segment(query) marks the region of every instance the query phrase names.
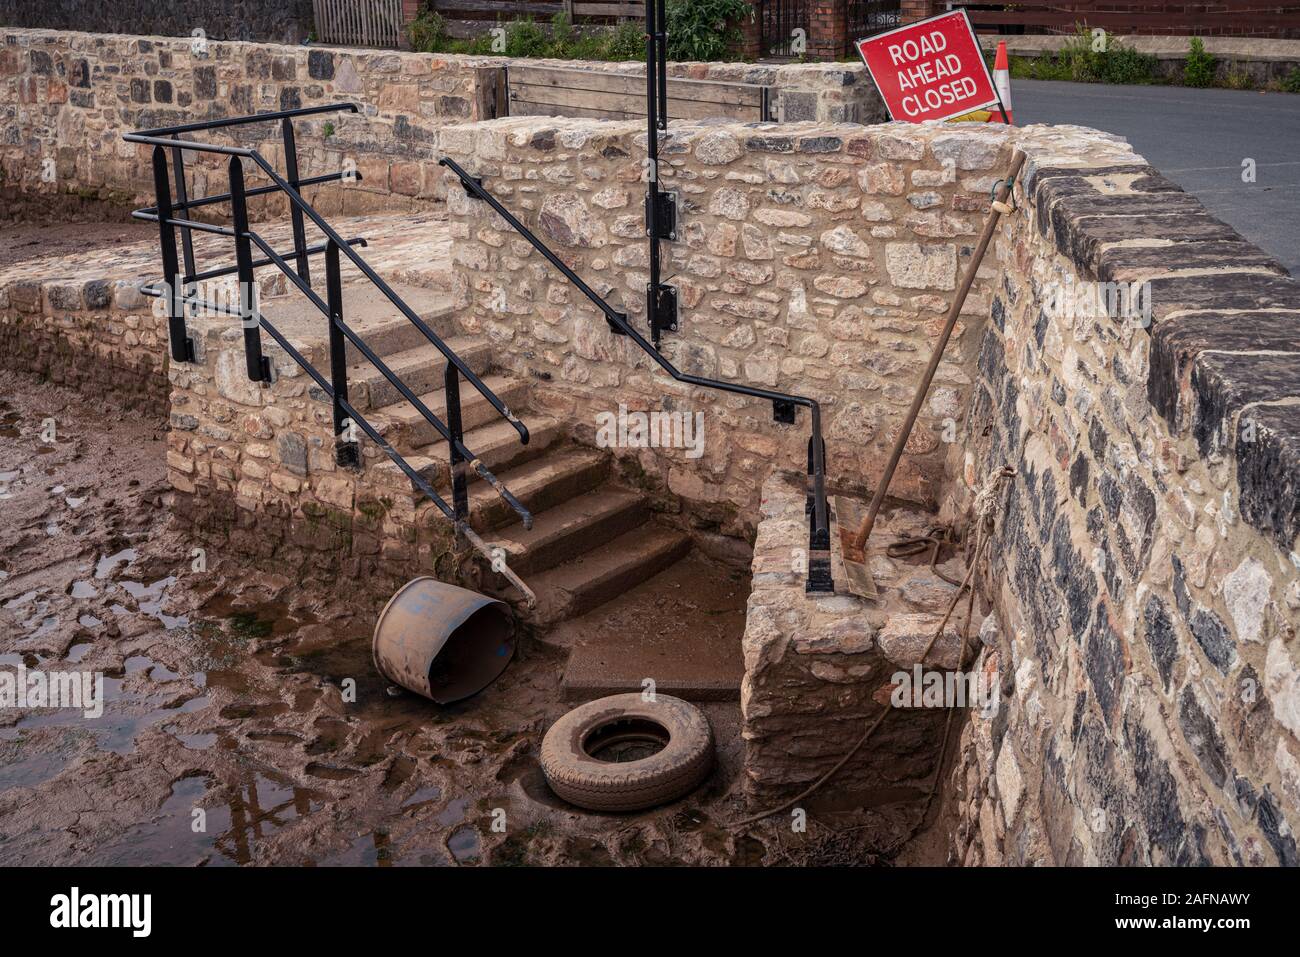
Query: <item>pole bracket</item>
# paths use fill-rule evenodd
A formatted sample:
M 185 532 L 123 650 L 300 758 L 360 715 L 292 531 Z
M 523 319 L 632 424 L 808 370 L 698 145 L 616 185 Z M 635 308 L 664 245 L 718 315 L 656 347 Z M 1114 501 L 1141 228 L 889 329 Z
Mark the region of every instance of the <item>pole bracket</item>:
M 652 222 L 656 225 L 654 234 L 647 225 L 647 236 L 655 239 L 677 241 L 678 203 L 678 191 L 662 191 L 652 188 L 646 195 L 647 210 L 646 215 L 647 224 Z M 655 215 L 651 217 L 650 204 L 655 203 Z
M 656 289 L 651 285 L 647 284 L 647 297 L 650 304 L 651 328 L 656 340 L 661 332 L 677 332 L 679 328 L 678 289 L 675 285 L 661 283 Z

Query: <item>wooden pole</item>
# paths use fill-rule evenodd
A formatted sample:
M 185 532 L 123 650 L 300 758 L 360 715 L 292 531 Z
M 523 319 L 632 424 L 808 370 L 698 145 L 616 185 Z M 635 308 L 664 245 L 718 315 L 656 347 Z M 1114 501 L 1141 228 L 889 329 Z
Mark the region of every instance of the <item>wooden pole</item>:
M 1009 175 L 999 184 L 993 204 L 960 286 L 948 312 L 945 325 L 932 353 L 929 363 L 921 379 L 880 481 L 877 485 L 867 514 L 858 528 L 852 544 L 853 552 L 863 552 L 888 488 L 895 472 L 958 318 L 1003 211 L 1009 211 L 1005 201 L 1016 178 L 1025 161 L 1025 155 L 1019 149 L 1013 153 Z

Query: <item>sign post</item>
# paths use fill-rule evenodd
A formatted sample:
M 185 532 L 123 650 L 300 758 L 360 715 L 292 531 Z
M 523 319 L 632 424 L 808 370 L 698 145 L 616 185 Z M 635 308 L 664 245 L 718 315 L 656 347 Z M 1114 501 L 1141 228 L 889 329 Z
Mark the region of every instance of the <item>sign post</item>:
M 915 122 L 944 120 L 1002 104 L 965 9 L 959 9 L 857 41 L 856 46 L 893 119 Z

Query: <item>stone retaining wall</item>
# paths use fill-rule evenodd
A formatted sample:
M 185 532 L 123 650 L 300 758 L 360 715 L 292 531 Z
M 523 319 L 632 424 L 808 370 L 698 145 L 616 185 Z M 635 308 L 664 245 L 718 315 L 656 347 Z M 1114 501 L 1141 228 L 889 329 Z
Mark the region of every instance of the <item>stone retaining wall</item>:
M 309 199 L 319 194 L 325 213 L 336 212 L 335 197 L 344 197 L 343 212 L 363 211 L 418 198 L 431 199 L 436 189 L 434 133 L 441 125 L 492 116 L 498 70 L 490 58 L 429 56 L 410 53 L 212 41 L 199 48 L 189 38 L 149 37 L 6 29 L 0 57 L 0 165 L 6 183 L 34 193 L 98 194 L 137 204 L 153 203 L 151 148 L 122 141 L 125 132 L 245 114 L 343 102 L 357 102 L 362 113 L 313 116 L 294 122 L 303 177 L 353 168 L 363 179 L 344 192 L 327 187 L 307 192 Z M 207 140 L 256 147 L 272 162 L 282 166 L 278 124 L 260 124 L 204 135 Z M 191 196 L 225 192 L 228 187 L 223 156 L 192 154 Z
M 664 244 L 664 276 L 679 288 L 683 325 L 664 339 L 664 352 L 683 372 L 812 396 L 822 402 L 830 472 L 849 483 L 868 481 L 889 448 L 973 241 L 991 184 L 1008 157 L 1005 128 L 826 125 L 673 124 L 662 148 L 663 185 L 681 193 L 680 241 Z M 459 323 L 464 331 L 498 343 L 497 362 L 537 382 L 536 394 L 592 441 L 603 413 L 685 410 L 704 414 L 704 454 L 693 461 L 674 449 L 619 449 L 674 492 L 698 503 L 724 503 L 752 529 L 761 484 L 773 466 L 791 468 L 805 461 L 809 429 L 806 412 L 793 427 L 774 424 L 770 403 L 675 384 L 629 341 L 611 334 L 604 317 L 484 204 L 454 189 L 448 192 Z M 536 118 L 515 118 L 443 129 L 439 143 L 588 281 L 645 328 L 645 287 L 648 279 L 641 176 L 644 137 L 639 125 Z M 966 403 L 976 346 L 962 321 L 895 482 L 899 496 L 934 502 L 943 478 L 943 437 L 956 438 L 956 420 Z M 966 305 L 965 314 L 975 320 L 987 312 L 992 287 L 981 278 Z
M 88 395 L 109 396 L 121 406 L 165 421 L 168 411 L 166 320 L 156 317 L 149 301 L 139 294 L 137 283 L 116 284 L 103 280 L 89 280 L 83 283 L 24 281 L 0 283 L 0 364 L 29 371 L 43 378 L 79 389 Z
M 198 363 L 172 364 L 167 373 L 172 387 L 167 463 L 179 518 L 204 542 L 285 574 L 352 589 L 360 600 L 379 601 L 416 574 L 431 574 L 470 586 L 472 567 L 455 541 L 448 521 L 395 469 L 352 469 L 336 465 L 330 402 L 313 380 L 266 335 L 262 345 L 273 366 L 275 382 L 267 387 L 247 380 L 241 328 L 223 318 L 191 320 L 189 329 L 197 344 Z M 318 369 L 329 369 L 328 344 L 296 338 L 301 354 Z M 386 460 L 373 443 L 361 443 L 366 462 Z
M 315 116 L 295 121 L 302 176 L 355 169 L 362 179 L 347 190 L 308 190 L 309 199 L 320 198 L 323 213 L 367 211 L 438 198 L 443 171 L 437 164 L 437 130 L 447 125 L 492 118 L 508 108 L 505 85 L 506 58 L 209 40 L 203 45 L 188 37 L 142 36 L 0 28 L 0 184 L 15 201 L 21 193 L 107 199 L 122 205 L 152 203 L 151 148 L 122 142 L 123 132 L 252 113 L 344 102 L 358 103 L 361 113 Z M 860 66 L 829 64 L 672 64 L 674 76 L 772 85 L 777 115 L 787 121 L 805 120 L 871 122 L 884 117 L 876 92 Z M 204 133 L 204 140 L 258 147 L 271 162 L 282 165 L 277 123 Z M 208 154 L 192 154 L 191 196 L 226 191 L 225 159 Z M 623 73 L 640 69 L 639 64 L 556 62 L 552 65 Z
M 1298 864 L 1294 827 L 1300 824 L 1300 650 L 1295 638 L 1300 612 L 1300 493 L 1300 287 L 1274 261 L 1203 211 L 1199 203 L 1133 155 L 1081 168 L 1076 154 L 1036 156 L 1017 196 L 1024 210 L 1003 231 L 996 249 L 1001 275 L 981 349 L 978 378 L 953 494 L 962 499 L 1002 463 L 1018 471 L 1002 506 L 984 583 L 998 615 L 986 628 L 977 668 L 995 673 L 1007 694 L 996 717 L 971 715 L 954 778 L 962 821 L 953 858 L 971 864 Z M 1149 310 L 1128 318 L 1095 308 L 1059 309 L 1055 294 L 1096 282 L 1149 283 Z

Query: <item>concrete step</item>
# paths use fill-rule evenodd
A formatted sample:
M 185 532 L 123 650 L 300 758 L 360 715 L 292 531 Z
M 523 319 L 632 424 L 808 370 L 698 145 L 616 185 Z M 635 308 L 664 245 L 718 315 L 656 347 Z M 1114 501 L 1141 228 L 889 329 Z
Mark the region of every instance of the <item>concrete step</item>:
M 445 369 L 448 361 L 440 350 L 422 337 L 423 345 L 386 355 L 380 353 L 380 358 L 415 394 L 420 395 L 443 388 Z M 397 389 L 374 365 L 358 354 L 356 363 L 348 369 L 349 396 L 361 411 L 404 401 Z M 467 337 L 456 337 L 444 341 L 478 376 L 483 377 L 489 368 L 492 349 L 489 342 Z M 462 401 L 465 401 L 464 390 L 475 391 L 462 379 Z
M 408 401 L 402 399 L 376 410 L 376 416 L 391 424 L 387 437 L 399 452 L 412 451 L 441 439 L 440 435 Z M 462 413 L 462 427 L 466 432 L 493 421 L 503 421 L 498 413 L 478 390 L 462 380 L 460 394 Z M 483 378 L 484 384 L 497 395 L 507 407 L 523 408 L 528 392 L 526 380 L 502 375 L 490 375 Z M 435 416 L 446 424 L 445 394 L 442 387 L 418 395 L 421 400 Z
M 649 522 L 557 567 L 525 579 L 538 597 L 538 608 L 520 613 L 537 627 L 545 627 L 589 611 L 607 602 L 655 575 L 681 558 L 691 549 L 690 538 L 684 533 Z
M 562 622 L 541 637 L 543 641 L 570 649 L 561 683 L 562 693 L 567 700 L 588 700 L 611 694 L 644 691 L 646 679 L 653 680 L 655 691 L 691 700 L 737 700 L 744 669 L 742 649 L 749 581 L 747 569 L 717 564 L 696 551 L 584 615 Z
M 647 522 L 650 516 L 642 493 L 605 486 L 564 502 L 538 516 L 532 530 L 526 530 L 517 522 L 503 529 L 494 536 L 494 543 L 506 549 L 509 567 L 521 576 L 540 573 L 581 556 Z M 505 588 L 505 579 L 501 578 L 497 586 Z
M 536 516 L 560 503 L 579 496 L 604 482 L 609 472 L 609 455 L 602 451 L 578 447 L 570 447 L 555 450 L 545 456 L 496 475 L 518 500 Z M 469 488 L 470 524 L 481 533 L 509 524 L 516 516 L 514 510 L 485 482 L 479 481 Z

